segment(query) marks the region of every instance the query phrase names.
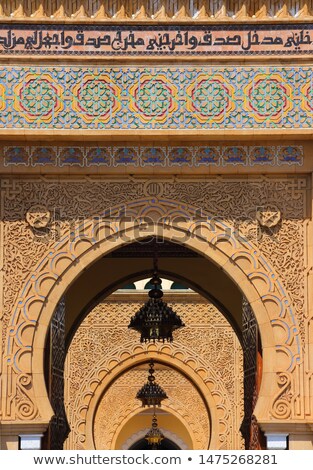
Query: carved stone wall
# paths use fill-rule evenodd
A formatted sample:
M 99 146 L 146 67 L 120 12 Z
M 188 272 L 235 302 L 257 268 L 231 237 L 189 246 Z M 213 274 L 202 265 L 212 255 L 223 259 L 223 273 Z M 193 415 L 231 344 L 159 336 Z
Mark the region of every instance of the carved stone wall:
M 181 317 L 187 327 L 176 333 L 167 355 L 184 358 L 185 363 L 197 362 L 207 373 L 206 386 L 215 398 L 215 405 L 218 410 L 218 422 L 211 422 L 214 431 L 219 433 L 219 448 L 230 449 L 243 448 L 239 430 L 243 417 L 243 362 L 241 346 L 232 328 L 215 306 L 206 302 L 201 296 L 177 296 L 168 292 L 166 299 Z M 73 338 L 66 360 L 66 409 L 71 429 L 71 433 L 66 447 L 70 449 L 79 448 L 85 441 L 82 418 L 87 396 L 92 395 L 99 368 L 105 369 L 108 376 L 111 372 L 110 367 L 112 360 L 117 357 L 132 357 L 134 348 L 139 342 L 138 335 L 127 328 L 131 316 L 141 305 L 134 294 L 130 296 L 121 294 L 119 300 L 108 300 L 96 306 L 81 324 Z M 136 368 L 127 371 L 114 382 L 94 406 L 99 406 L 96 412 L 93 426 L 96 449 L 110 449 L 119 425 L 132 413 L 141 409 L 140 402 L 134 398 L 136 393 L 146 380 L 148 371 Z M 164 403 L 169 410 L 175 410 L 188 425 L 192 433 L 196 449 L 207 449 L 210 438 L 210 426 L 207 405 L 192 383 L 170 366 L 170 361 L 167 366 L 156 373 L 158 382 L 166 391 L 169 398 Z M 156 356 L 156 360 L 164 360 L 161 350 Z M 199 373 L 199 380 L 203 381 L 203 372 Z M 148 345 L 143 348 L 149 350 Z
M 89 263 L 97 259 L 97 248 L 109 237 L 112 249 L 123 241 L 116 237 L 120 230 L 117 216 L 124 210 L 137 219 L 144 216 L 163 217 L 162 223 L 165 233 L 174 237 L 176 232 L 169 222 L 175 217 L 185 216 L 186 244 L 203 252 L 210 250 L 210 256 L 220 263 L 235 281 L 239 279 L 246 296 L 255 300 L 254 311 L 258 320 L 268 318 L 268 333 L 264 338 L 269 342 L 272 334 L 275 339 L 271 344 L 277 355 L 271 359 L 276 365 L 276 383 L 271 379 L 268 386 L 276 389 L 270 403 L 267 398 L 264 414 L 271 420 L 290 419 L 300 420 L 311 415 L 312 405 L 310 401 L 304 402 L 302 389 L 310 389 L 310 371 L 308 362 L 302 362 L 303 353 L 307 354 L 309 315 L 306 307 L 306 259 L 304 249 L 306 245 L 306 178 L 298 176 L 282 178 L 259 177 L 243 178 L 215 178 L 191 181 L 180 178 L 154 181 L 129 178 L 112 181 L 102 178 L 7 178 L 1 180 L 2 198 L 2 258 L 3 293 L 2 297 L 3 331 L 2 416 L 4 420 L 41 420 L 33 387 L 40 375 L 32 363 L 32 353 L 40 354 L 41 337 L 35 335 L 35 327 L 47 328 L 41 319 L 44 311 L 47 321 L 55 306 L 51 291 L 58 300 L 73 277 Z M 194 216 L 200 213 L 205 217 L 196 230 Z M 128 229 L 132 240 L 134 236 L 131 225 Z M 90 261 L 80 261 L 88 255 Z

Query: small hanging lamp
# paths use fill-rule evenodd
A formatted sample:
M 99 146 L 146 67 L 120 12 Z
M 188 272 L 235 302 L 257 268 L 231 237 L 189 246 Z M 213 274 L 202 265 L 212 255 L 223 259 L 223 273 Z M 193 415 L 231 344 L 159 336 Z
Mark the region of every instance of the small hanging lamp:
M 146 439 L 153 450 L 157 450 L 161 443 L 164 438 L 164 436 L 160 429 L 158 428 L 157 419 L 155 412 L 154 411 L 152 422 L 152 426 L 148 432 L 145 436 L 145 440 Z
M 170 306 L 162 300 L 163 294 L 161 287 L 161 280 L 158 274 L 157 259 L 155 256 L 154 263 L 154 271 L 152 279 L 149 282 L 154 286 L 149 292 L 149 299 L 136 313 L 131 319 L 128 328 L 138 331 L 141 335 L 140 342 L 154 342 L 159 341 L 164 342 L 166 341 L 173 342 L 173 331 L 182 327 L 185 326 L 181 319 L 173 310 Z
M 164 390 L 155 382 L 154 369 L 154 362 L 151 360 L 149 364 L 150 368 L 149 369 L 149 373 L 148 380 L 138 392 L 136 398 L 142 401 L 142 407 L 149 406 L 161 406 L 161 402 L 165 399 L 168 398 Z

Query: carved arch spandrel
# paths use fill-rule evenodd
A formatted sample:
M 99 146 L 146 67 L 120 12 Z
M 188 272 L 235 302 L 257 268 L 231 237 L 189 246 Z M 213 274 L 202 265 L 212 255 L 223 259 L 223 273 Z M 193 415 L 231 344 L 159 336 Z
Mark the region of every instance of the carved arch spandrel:
M 130 242 L 145 238 L 149 235 L 161 235 L 167 240 L 185 244 L 189 248 L 196 251 L 216 264 L 232 279 L 250 303 L 257 319 L 262 338 L 264 361 L 263 379 L 256 410 L 258 422 L 283 419 L 275 404 L 278 400 L 281 408 L 282 402 L 290 419 L 304 418 L 303 404 L 300 404 L 301 416 L 299 416 L 299 400 L 287 398 L 298 394 L 301 388 L 302 366 L 302 351 L 297 320 L 287 293 L 282 282 L 270 263 L 250 241 L 243 237 L 230 225 L 223 221 L 202 221 L 195 225 L 193 218 L 197 212 L 196 208 L 173 200 L 146 198 L 129 203 L 126 207 L 128 216 L 134 216 L 134 221 L 125 220 L 121 228 L 118 220 L 111 217 L 120 213 L 121 206 L 102 215 L 112 218 L 100 221 L 95 225 L 92 221 L 86 223 L 83 236 L 70 241 L 68 234 L 58 241 L 39 262 L 26 281 L 12 314 L 6 345 L 4 364 L 5 376 L 16 375 L 16 388 L 15 397 L 19 393 L 25 394 L 35 407 L 37 402 L 42 420 L 48 422 L 51 416 L 51 410 L 45 388 L 41 359 L 43 355 L 45 334 L 52 317 L 56 305 L 68 286 L 79 276 L 82 271 L 102 256 Z M 281 374 L 288 376 L 288 395 L 282 383 Z M 143 234 L 142 217 L 150 217 L 150 222 L 145 224 Z M 156 214 L 161 215 L 164 219 L 155 222 L 151 221 Z M 27 376 L 27 390 L 20 379 Z M 33 357 L 36 357 L 36 369 L 34 365 Z M 275 398 L 269 403 L 268 396 Z M 173 220 L 180 221 L 176 225 Z M 19 419 L 29 419 L 23 416 Z

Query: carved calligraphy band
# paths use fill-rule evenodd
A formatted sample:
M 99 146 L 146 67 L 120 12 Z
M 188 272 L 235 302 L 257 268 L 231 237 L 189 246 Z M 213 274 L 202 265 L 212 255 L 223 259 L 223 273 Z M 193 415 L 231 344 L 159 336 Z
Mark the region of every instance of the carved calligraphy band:
M 159 57 L 176 55 L 190 57 L 221 57 L 253 55 L 262 56 L 280 55 L 284 56 L 297 55 L 313 55 L 313 24 L 299 24 L 292 26 L 283 24 L 271 25 L 262 24 L 246 25 L 165 25 L 158 26 L 140 25 L 85 25 L 28 24 L 18 25 L 1 24 L 0 29 L 0 56 L 20 55 L 51 56 L 92 56 L 109 57 L 129 55 L 133 57 L 148 56 Z

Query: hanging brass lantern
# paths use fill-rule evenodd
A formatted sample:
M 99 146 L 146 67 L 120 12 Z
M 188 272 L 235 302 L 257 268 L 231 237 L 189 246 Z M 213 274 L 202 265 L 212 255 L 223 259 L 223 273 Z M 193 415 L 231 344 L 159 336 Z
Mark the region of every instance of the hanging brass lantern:
M 156 261 L 153 277 L 149 282 L 154 286 L 149 292 L 149 299 L 131 319 L 128 328 L 136 330 L 141 334 L 140 341 L 143 342 L 154 342 L 159 341 L 164 342 L 166 341 L 173 342 L 173 331 L 182 327 L 185 326 L 181 319 L 173 310 L 170 306 L 162 300 L 163 292 L 161 289 L 161 280 L 158 275 L 156 264 Z
M 145 440 L 146 439 L 153 450 L 157 450 L 161 443 L 164 438 L 163 434 L 158 427 L 156 415 L 154 411 L 152 422 L 152 426 L 148 432 L 145 436 Z
M 154 363 L 152 359 L 149 364 L 150 368 L 149 369 L 149 373 L 148 380 L 138 392 L 136 398 L 142 401 L 142 407 L 149 406 L 161 406 L 162 400 L 168 398 L 165 392 L 160 385 L 156 384 L 154 373 Z

